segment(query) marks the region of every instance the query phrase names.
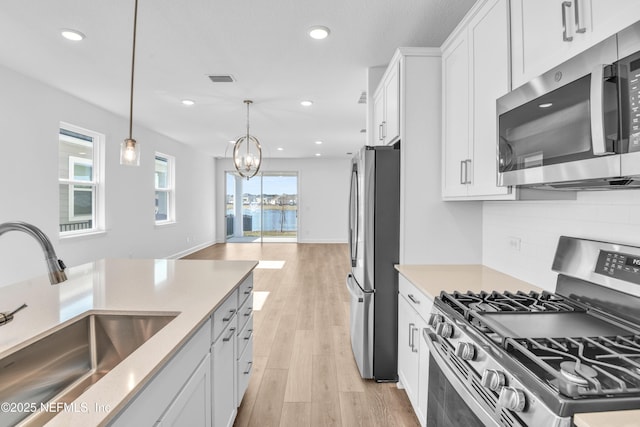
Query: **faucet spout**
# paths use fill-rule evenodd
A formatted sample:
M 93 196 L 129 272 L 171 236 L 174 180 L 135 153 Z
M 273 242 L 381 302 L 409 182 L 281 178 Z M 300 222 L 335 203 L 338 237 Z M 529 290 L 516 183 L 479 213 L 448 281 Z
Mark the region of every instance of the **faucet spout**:
M 58 258 L 52 245 L 48 237 L 36 226 L 23 222 L 7 222 L 0 224 L 0 236 L 9 231 L 21 231 L 35 238 L 41 246 L 45 255 L 45 259 L 49 273 L 49 279 L 51 284 L 57 284 L 67 280 L 65 272 L 66 267 L 63 261 Z

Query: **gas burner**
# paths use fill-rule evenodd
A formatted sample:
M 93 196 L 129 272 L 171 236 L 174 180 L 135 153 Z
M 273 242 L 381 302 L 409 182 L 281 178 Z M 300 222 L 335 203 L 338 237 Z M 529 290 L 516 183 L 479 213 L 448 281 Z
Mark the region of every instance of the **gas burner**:
M 594 369 L 578 362 L 568 361 L 560 363 L 560 372 L 564 379 L 576 385 L 584 387 L 588 387 L 591 379 L 593 383 L 593 379 L 597 377 L 597 371 Z

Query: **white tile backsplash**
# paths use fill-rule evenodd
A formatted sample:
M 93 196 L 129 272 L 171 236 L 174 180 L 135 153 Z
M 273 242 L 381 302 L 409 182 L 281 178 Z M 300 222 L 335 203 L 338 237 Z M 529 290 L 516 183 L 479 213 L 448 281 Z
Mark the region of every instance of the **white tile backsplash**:
M 578 192 L 576 200 L 558 201 L 533 201 L 483 202 L 483 264 L 551 291 L 555 289 L 556 273 L 551 270 L 552 262 L 559 236 L 564 235 L 623 243 L 640 247 L 640 190 L 621 190 L 601 192 Z M 520 239 L 519 250 L 517 245 L 510 244 L 513 239 Z

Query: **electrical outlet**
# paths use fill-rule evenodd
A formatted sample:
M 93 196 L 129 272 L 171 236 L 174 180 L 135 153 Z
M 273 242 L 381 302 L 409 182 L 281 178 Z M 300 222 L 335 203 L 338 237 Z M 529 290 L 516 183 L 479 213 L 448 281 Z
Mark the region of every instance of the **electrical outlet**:
M 510 250 L 516 252 L 520 252 L 521 248 L 521 238 L 519 237 L 510 236 L 508 239 L 508 243 Z

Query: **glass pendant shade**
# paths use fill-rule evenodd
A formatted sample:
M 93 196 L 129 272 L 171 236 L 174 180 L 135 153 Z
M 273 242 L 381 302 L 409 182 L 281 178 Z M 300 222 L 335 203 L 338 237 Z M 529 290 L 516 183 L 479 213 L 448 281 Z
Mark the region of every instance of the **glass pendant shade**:
M 121 143 L 120 156 L 120 164 L 130 166 L 139 166 L 140 162 L 140 147 L 136 140 L 131 138 L 127 138 Z
M 135 67 L 136 45 L 137 22 L 138 8 L 138 0 L 135 0 L 134 6 L 134 10 L 132 46 L 131 76 L 130 91 L 129 114 L 129 136 L 121 143 L 120 156 L 120 164 L 130 166 L 140 166 L 140 147 L 136 140 L 132 137 L 133 117 L 134 87 Z
M 234 166 L 239 174 L 243 177 L 249 179 L 258 173 L 261 165 L 262 157 L 262 151 L 261 146 L 257 138 L 249 134 L 249 105 L 253 102 L 250 100 L 245 100 L 244 102 L 247 106 L 247 122 L 246 135 L 237 139 L 234 146 L 233 155 Z

